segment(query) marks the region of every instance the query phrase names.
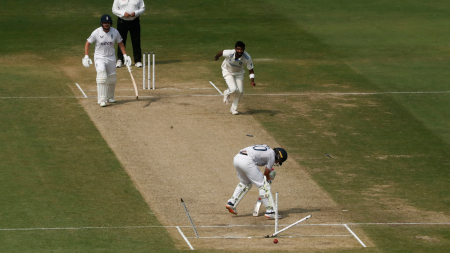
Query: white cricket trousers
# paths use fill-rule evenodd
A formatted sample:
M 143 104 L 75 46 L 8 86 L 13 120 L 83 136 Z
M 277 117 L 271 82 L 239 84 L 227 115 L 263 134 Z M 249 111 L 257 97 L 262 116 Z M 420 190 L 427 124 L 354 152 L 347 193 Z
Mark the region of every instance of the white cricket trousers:
M 108 57 L 104 56 L 102 57 L 98 57 L 94 56 L 94 60 L 97 73 L 97 83 L 98 103 L 107 102 L 108 96 L 112 98 L 114 97 L 114 93 L 116 78 L 116 59 L 114 55 Z M 114 80 L 111 82 L 107 82 L 108 78 Z
M 234 94 L 234 98 L 233 102 L 231 106 L 231 110 L 237 110 L 237 107 L 240 100 L 244 92 L 244 74 L 235 75 L 227 74 L 223 76 L 227 84 L 229 93 Z
M 244 184 L 249 184 L 250 182 L 254 184 L 256 187 L 261 188 L 264 184 L 264 176 L 257 165 L 255 163 L 252 158 L 246 155 L 238 154 L 234 157 L 234 166 L 237 172 L 237 175 L 240 181 Z
M 103 57 L 95 57 L 94 55 L 94 60 L 95 66 L 97 73 L 100 72 L 105 71 L 109 77 L 110 74 L 111 75 L 116 74 L 116 60 L 115 56 Z

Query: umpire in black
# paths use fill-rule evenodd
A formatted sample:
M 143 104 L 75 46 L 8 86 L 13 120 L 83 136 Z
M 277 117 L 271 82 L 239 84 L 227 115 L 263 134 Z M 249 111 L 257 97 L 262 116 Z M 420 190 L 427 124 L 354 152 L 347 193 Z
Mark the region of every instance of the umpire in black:
M 117 28 L 123 40 L 123 44 L 126 46 L 127 35 L 129 31 L 132 42 L 134 61 L 136 67 L 142 67 L 142 58 L 140 38 L 140 33 L 141 33 L 139 16 L 145 11 L 145 5 L 143 0 L 114 0 L 112 11 L 117 17 L 118 15 Z M 116 67 L 119 68 L 123 66 L 123 56 L 121 50 L 117 50 L 117 58 Z

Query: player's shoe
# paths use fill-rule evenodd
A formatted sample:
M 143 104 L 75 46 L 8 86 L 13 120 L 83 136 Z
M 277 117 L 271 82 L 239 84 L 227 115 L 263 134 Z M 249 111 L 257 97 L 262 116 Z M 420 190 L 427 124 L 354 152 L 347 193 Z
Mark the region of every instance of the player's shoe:
M 142 68 L 143 66 L 141 62 L 137 62 L 135 65 L 135 67 Z
M 271 211 L 267 211 L 269 212 L 266 212 L 264 216 L 269 219 L 275 219 L 275 212 Z
M 233 203 L 232 202 L 228 202 L 226 206 L 226 207 L 230 213 L 237 215 L 237 213 L 236 208 L 235 208 Z
M 229 104 L 229 99 L 230 95 L 228 89 L 224 91 L 224 96 L 223 101 L 225 104 Z
M 123 64 L 122 60 L 117 60 L 116 64 L 116 68 L 122 68 L 123 66 Z
M 230 113 L 234 115 L 240 114 L 239 113 L 239 112 L 233 109 L 230 109 Z
M 116 103 L 116 100 L 112 98 L 109 98 L 108 101 L 110 103 Z
M 107 107 L 106 102 L 100 102 L 100 106 L 102 107 L 106 107 L 106 105 Z

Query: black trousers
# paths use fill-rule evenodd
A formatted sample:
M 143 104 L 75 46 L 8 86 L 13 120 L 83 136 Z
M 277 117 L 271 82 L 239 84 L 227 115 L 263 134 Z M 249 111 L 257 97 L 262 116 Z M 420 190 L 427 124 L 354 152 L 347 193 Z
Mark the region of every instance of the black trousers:
M 130 35 L 133 49 L 134 62 L 141 62 L 142 60 L 141 46 L 140 37 L 140 24 L 139 17 L 137 17 L 137 18 L 131 21 L 127 21 L 120 18 L 118 18 L 117 25 L 117 29 L 119 32 L 123 40 L 124 41 L 122 41 L 126 47 L 127 35 L 130 31 Z M 123 55 L 119 47 L 118 46 L 117 55 L 117 59 L 124 61 L 123 56 Z

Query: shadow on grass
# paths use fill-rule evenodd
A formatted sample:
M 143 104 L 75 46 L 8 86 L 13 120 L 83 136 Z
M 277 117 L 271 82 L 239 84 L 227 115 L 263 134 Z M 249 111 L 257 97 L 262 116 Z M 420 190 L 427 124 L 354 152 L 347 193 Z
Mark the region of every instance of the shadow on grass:
M 274 116 L 278 114 L 283 113 L 282 111 L 266 110 L 249 110 L 240 114 L 245 115 L 262 114 L 267 114 L 269 116 Z
M 164 61 L 155 61 L 155 64 L 159 65 L 160 64 L 168 64 L 181 62 L 181 60 L 168 60 Z

